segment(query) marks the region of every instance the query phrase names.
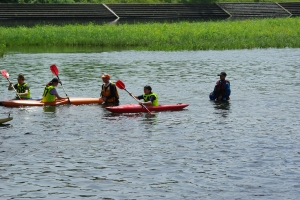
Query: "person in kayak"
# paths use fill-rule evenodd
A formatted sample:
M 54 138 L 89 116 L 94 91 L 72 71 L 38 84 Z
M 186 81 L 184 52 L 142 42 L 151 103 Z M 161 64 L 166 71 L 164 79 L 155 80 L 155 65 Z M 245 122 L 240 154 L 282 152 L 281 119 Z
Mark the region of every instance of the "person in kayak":
M 42 98 L 42 102 L 46 103 L 47 102 L 55 102 L 57 98 L 59 100 L 65 99 L 69 99 L 66 97 L 61 97 L 59 96 L 55 87 L 57 87 L 58 83 L 62 83 L 61 82 L 58 78 L 53 78 L 46 86 L 43 93 Z
M 26 83 L 25 82 L 25 78 L 23 74 L 19 74 L 17 79 L 18 81 L 18 83 L 14 85 L 13 84 L 10 80 L 9 83 L 8 90 L 13 90 L 15 89 L 17 91 L 15 99 L 31 99 L 30 88 L 28 84 Z
M 141 100 L 142 99 L 145 101 L 143 102 L 138 103 L 141 104 L 151 106 L 157 106 L 159 105 L 158 101 L 158 97 L 156 93 L 152 92 L 152 90 L 151 86 L 148 85 L 144 86 L 144 94 L 139 96 L 133 96 L 131 92 L 130 95 L 137 99 Z
M 226 101 L 230 99 L 231 90 L 230 87 L 230 83 L 227 79 L 226 81 L 225 79 L 227 75 L 224 71 L 217 75 L 220 76 L 220 80 L 217 81 L 213 92 L 209 95 L 210 100 Z
M 110 75 L 106 73 L 104 73 L 104 74 L 99 77 L 101 77 L 103 82 L 101 90 L 100 97 L 101 101 L 105 102 L 106 103 L 110 103 L 116 105 L 120 104 L 119 103 L 119 96 L 117 88 L 115 84 L 115 83 L 110 81 Z

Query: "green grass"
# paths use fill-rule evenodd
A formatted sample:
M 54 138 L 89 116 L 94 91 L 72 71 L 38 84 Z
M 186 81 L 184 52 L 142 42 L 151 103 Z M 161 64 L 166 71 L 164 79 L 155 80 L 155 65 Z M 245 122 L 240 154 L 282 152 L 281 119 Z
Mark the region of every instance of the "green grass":
M 86 25 L 45 26 L 25 27 L 0 27 L 0 33 L 1 43 L 7 47 L 28 46 L 81 46 L 104 47 L 120 47 L 136 49 L 173 51 L 178 50 L 214 50 L 237 49 L 266 48 L 286 48 L 284 47 L 296 48 L 300 48 L 300 18 L 277 18 L 275 19 L 257 19 L 238 21 L 201 22 L 157 23 L 135 24 L 103 25 L 96 25 L 92 24 Z
M 6 45 L 2 42 L 4 41 L 1 42 L 0 40 L 0 58 L 3 57 L 4 54 L 6 50 Z

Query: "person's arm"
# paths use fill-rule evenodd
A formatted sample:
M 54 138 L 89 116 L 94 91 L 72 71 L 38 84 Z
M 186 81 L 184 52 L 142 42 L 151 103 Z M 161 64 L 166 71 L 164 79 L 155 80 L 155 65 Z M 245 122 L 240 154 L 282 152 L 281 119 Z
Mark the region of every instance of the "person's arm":
M 230 85 L 231 84 L 227 83 L 225 85 L 225 95 L 226 97 L 230 96 L 231 92 Z
M 223 93 L 225 93 L 223 97 L 221 94 L 218 98 L 218 100 L 226 100 L 227 98 L 228 97 L 229 97 L 231 92 L 230 88 L 230 84 L 228 83 L 227 82 L 224 86 L 224 88 L 225 92 Z
M 61 99 L 67 99 L 67 97 L 60 97 L 58 94 L 56 89 L 54 87 L 51 91 L 50 89 L 50 94 L 57 96 L 56 97 L 56 99 L 60 100 Z
M 143 99 L 143 95 L 139 95 L 141 96 L 132 96 L 139 100 Z
M 19 95 L 21 97 L 27 96 L 28 92 L 28 90 L 24 90 L 26 91 L 23 93 L 17 93 L 17 95 Z
M 15 87 L 16 89 L 17 84 L 14 85 L 14 87 L 12 82 L 9 82 L 8 90 L 14 90 Z
M 21 97 L 27 96 L 28 95 L 29 87 L 30 86 L 26 86 L 25 88 L 25 92 L 23 93 L 17 93 L 17 95 L 19 95 Z
M 131 93 L 129 93 L 129 95 L 139 100 L 144 98 L 143 97 L 142 95 L 138 96 L 136 96 Z

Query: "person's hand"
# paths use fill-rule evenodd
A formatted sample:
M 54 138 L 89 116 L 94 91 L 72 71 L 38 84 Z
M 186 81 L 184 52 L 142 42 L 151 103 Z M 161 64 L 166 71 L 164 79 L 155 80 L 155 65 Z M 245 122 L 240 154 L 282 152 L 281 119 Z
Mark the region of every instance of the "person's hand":
M 9 85 L 12 85 L 13 84 L 10 80 L 9 83 Z
M 142 104 L 144 103 L 139 101 L 139 104 L 142 105 L 144 105 Z
M 132 93 L 129 92 L 129 95 L 132 96 L 133 96 Z
M 104 102 L 108 99 L 106 97 L 102 97 L 102 98 Z

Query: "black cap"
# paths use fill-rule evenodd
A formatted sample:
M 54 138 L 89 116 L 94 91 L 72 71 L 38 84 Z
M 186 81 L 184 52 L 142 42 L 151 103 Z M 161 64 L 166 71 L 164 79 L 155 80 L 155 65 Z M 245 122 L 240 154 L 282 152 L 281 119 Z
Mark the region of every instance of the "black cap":
M 50 81 L 53 83 L 55 82 L 58 83 L 59 82 L 58 78 L 54 78 Z
M 222 72 L 217 75 L 219 76 L 224 75 L 222 76 L 226 76 L 228 75 L 224 72 Z

